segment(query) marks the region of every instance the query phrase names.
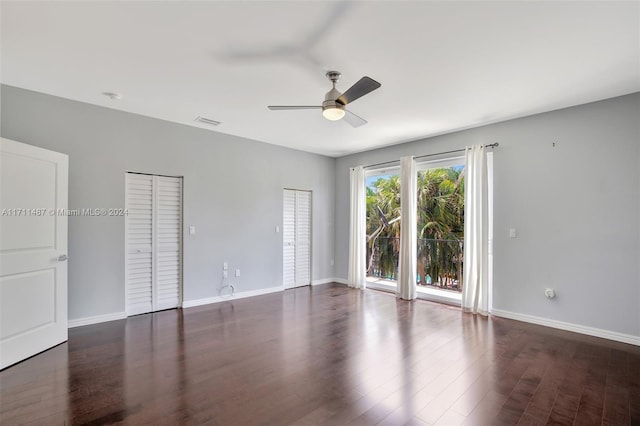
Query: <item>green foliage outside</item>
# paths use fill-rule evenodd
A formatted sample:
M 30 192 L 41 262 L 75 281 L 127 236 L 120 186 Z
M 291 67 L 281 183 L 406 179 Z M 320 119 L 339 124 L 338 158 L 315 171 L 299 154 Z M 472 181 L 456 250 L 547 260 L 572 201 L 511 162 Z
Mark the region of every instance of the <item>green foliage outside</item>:
M 461 290 L 463 253 L 464 207 L 464 169 L 454 167 L 423 170 L 418 172 L 417 183 L 417 233 L 418 238 L 417 257 L 417 284 L 422 285 L 430 285 L 448 289 Z M 366 188 L 367 224 L 367 272 L 369 276 L 381 277 L 393 280 L 397 279 L 397 265 L 399 252 L 400 234 L 400 177 L 395 175 L 381 178 Z M 385 226 L 381 212 L 390 224 Z

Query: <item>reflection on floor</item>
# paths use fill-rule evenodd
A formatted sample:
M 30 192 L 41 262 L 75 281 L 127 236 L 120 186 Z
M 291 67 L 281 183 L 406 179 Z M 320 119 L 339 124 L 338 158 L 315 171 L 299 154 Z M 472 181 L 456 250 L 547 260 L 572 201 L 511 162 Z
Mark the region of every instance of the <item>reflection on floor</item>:
M 335 283 L 187 309 L 166 311 L 95 325 L 71 329 L 69 342 L 0 372 L 0 424 L 107 424 L 121 422 L 132 424 L 311 425 L 494 424 L 638 424 L 640 420 L 640 348 L 595 338 L 499 318 L 483 319 L 461 313 L 458 308 L 422 301 L 405 302 L 383 292 L 353 290 Z

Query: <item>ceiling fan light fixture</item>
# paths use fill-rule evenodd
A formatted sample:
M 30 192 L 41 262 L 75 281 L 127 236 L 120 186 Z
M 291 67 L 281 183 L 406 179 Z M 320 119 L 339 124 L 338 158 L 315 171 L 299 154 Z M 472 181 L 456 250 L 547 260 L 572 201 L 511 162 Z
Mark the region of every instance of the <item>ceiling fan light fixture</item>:
M 328 108 L 324 108 L 322 113 L 325 118 L 331 121 L 337 121 L 343 118 L 345 114 L 345 113 L 344 109 L 336 107 L 326 107 Z

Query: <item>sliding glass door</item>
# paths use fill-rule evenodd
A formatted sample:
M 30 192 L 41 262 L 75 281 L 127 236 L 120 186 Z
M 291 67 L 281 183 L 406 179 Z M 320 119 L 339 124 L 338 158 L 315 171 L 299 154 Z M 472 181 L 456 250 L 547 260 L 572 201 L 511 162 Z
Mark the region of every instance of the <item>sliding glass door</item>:
M 381 170 L 369 171 L 366 177 L 367 237 L 367 282 L 395 288 L 398 271 L 400 226 L 400 194 L 399 167 Z
M 459 293 L 462 288 L 462 277 L 464 229 L 464 159 L 460 157 L 443 160 L 419 163 L 417 169 L 417 270 L 416 283 L 419 289 L 429 289 L 430 293 L 441 290 Z M 398 275 L 398 268 L 400 241 L 400 190 L 399 167 L 368 171 L 366 179 L 367 229 L 367 280 L 370 286 L 390 289 L 395 288 Z
M 418 289 L 423 288 L 460 292 L 462 288 L 462 276 L 464 233 L 464 158 L 457 158 L 441 161 L 426 162 L 418 165 L 417 178 L 417 280 Z
M 464 240 L 465 174 L 464 156 L 417 163 L 417 230 L 417 268 L 416 281 L 418 296 L 447 303 L 459 304 L 462 296 Z M 400 188 L 399 167 L 366 171 L 367 244 L 367 285 L 372 288 L 395 290 L 397 286 L 400 243 Z M 492 216 L 493 156 L 488 152 L 487 159 L 488 174 L 489 228 L 489 282 L 492 282 Z M 491 300 L 491 284 L 489 284 L 489 300 Z

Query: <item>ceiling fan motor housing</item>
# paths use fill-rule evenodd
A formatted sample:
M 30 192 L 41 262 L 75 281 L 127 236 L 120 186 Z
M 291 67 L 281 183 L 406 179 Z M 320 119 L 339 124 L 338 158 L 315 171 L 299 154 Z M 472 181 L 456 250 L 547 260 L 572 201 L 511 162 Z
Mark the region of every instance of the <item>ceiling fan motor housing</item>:
M 345 114 L 345 105 L 344 105 L 336 100 L 342 94 L 334 88 L 325 94 L 325 99 L 322 104 L 323 116 L 327 119 L 331 121 L 335 121 L 339 120 L 343 118 Z
M 325 95 L 325 99 L 322 104 L 323 109 L 333 108 L 344 109 L 344 105 L 336 100 L 342 95 L 337 89 L 333 88 Z

